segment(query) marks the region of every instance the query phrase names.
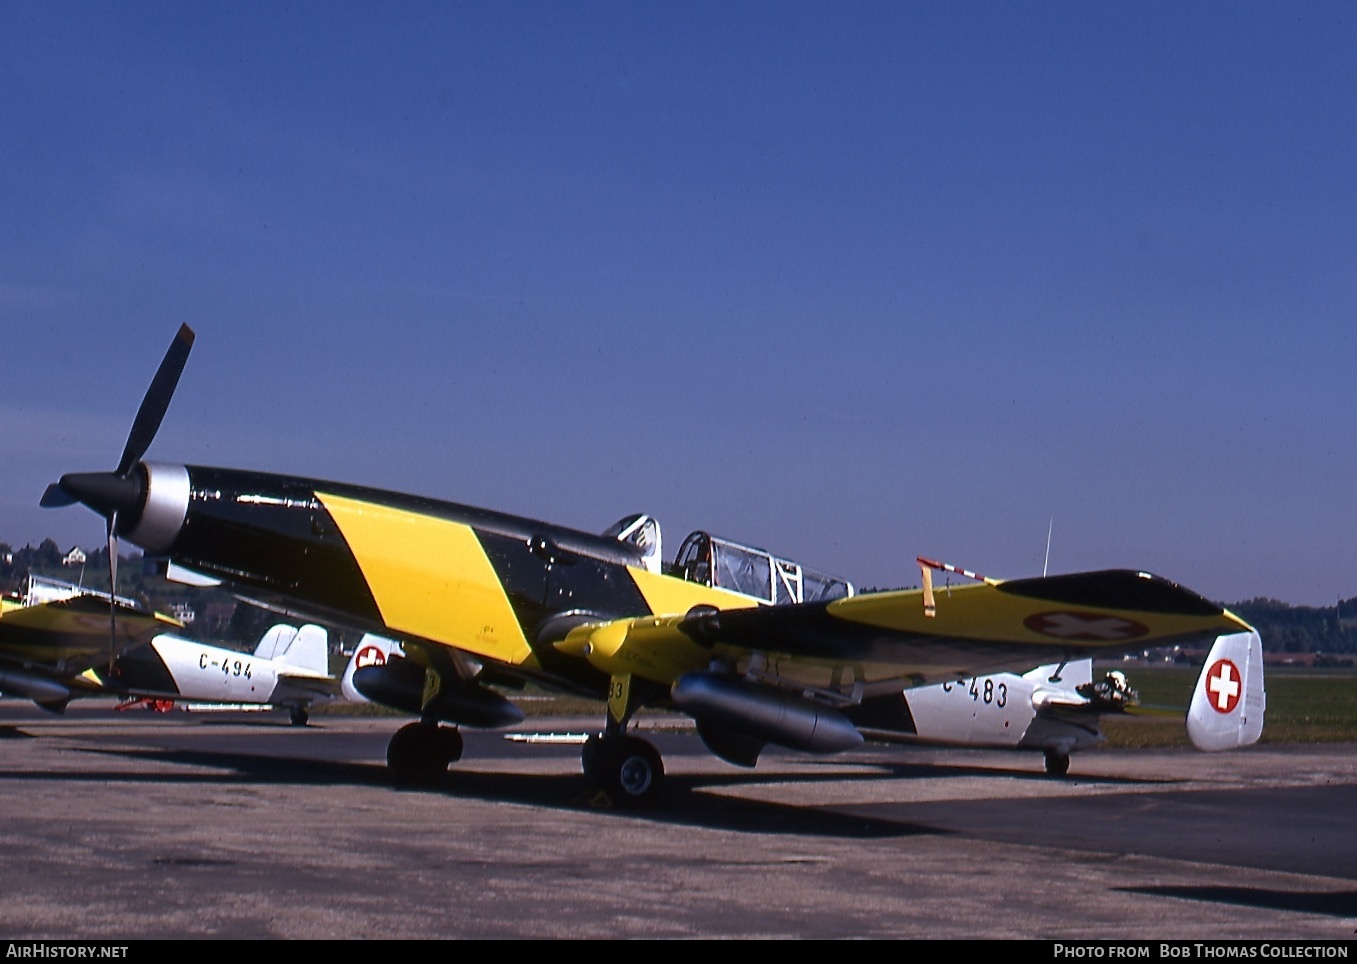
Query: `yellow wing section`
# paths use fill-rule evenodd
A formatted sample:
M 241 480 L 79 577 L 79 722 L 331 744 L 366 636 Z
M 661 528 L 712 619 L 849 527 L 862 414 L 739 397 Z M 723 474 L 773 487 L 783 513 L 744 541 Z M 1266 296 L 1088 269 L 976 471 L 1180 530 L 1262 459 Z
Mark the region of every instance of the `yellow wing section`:
M 176 620 L 117 604 L 112 621 L 108 601 L 94 596 L 81 596 L 40 605 L 6 608 L 0 615 L 0 658 L 76 676 L 86 668 L 109 658 L 110 646 L 115 654 L 150 641 L 155 635 L 182 626 Z
M 859 595 L 825 603 L 748 608 L 661 617 L 633 618 L 578 628 L 556 646 L 613 676 L 634 675 L 670 685 L 685 673 L 705 668 L 715 657 L 740 670 L 758 653 L 763 669 L 816 686 L 901 679 L 919 684 L 1004 671 L 1024 671 L 1042 663 L 1096 656 L 1114 656 L 1170 645 L 1202 642 L 1250 628 L 1234 614 L 1177 585 L 1145 572 L 1110 571 L 968 585 L 936 593 L 930 609 L 922 589 Z

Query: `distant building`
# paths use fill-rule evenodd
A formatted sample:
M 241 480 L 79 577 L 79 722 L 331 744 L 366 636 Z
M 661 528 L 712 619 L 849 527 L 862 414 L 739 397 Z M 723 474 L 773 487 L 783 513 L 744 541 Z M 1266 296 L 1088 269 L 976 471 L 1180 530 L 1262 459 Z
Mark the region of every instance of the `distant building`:
M 195 609 L 189 604 L 184 602 L 176 602 L 169 605 L 169 614 L 180 623 L 185 626 L 192 625 L 196 617 Z
M 86 554 L 78 547 L 74 547 L 62 558 L 62 565 L 68 567 L 83 566 L 86 562 Z

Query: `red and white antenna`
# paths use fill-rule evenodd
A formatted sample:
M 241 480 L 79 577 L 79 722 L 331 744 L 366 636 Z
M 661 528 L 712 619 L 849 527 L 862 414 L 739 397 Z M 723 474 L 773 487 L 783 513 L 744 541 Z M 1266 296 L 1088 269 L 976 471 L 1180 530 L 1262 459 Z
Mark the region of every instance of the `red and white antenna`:
M 931 572 L 935 569 L 964 576 L 971 579 L 991 585 L 996 585 L 997 581 L 974 572 L 924 557 L 919 556 L 915 558 L 921 569 L 924 611 L 925 616 L 931 618 L 936 616 L 936 605 L 932 582 Z
M 929 569 L 936 569 L 965 576 L 971 579 L 989 584 L 995 584 L 997 581 L 974 572 L 951 565 L 919 556 L 917 561 L 925 572 Z

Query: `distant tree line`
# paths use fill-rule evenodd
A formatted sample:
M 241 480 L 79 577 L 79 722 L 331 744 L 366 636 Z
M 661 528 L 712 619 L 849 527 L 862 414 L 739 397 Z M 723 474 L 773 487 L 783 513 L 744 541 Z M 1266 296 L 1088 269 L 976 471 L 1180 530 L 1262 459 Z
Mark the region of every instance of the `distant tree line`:
M 197 614 L 190 634 L 198 638 L 251 650 L 268 626 L 277 621 L 275 616 L 257 607 L 241 603 L 225 590 L 187 586 L 165 579 L 163 560 L 119 553 L 116 594 L 151 610 L 170 614 L 176 605 L 186 605 Z M 51 539 L 46 539 L 38 547 L 28 546 L 16 549 L 0 541 L 0 595 L 17 596 L 24 593 L 29 575 L 33 574 L 77 585 L 89 590 L 107 593 L 110 589 L 109 552 L 107 546 L 85 551 L 86 559 L 82 565 L 70 566 L 63 564 L 69 549 L 62 549 Z
M 1357 597 L 1341 600 L 1333 607 L 1292 606 L 1279 600 L 1261 597 L 1226 606 L 1234 613 L 1258 630 L 1265 651 L 1278 653 L 1350 655 L 1357 654 Z

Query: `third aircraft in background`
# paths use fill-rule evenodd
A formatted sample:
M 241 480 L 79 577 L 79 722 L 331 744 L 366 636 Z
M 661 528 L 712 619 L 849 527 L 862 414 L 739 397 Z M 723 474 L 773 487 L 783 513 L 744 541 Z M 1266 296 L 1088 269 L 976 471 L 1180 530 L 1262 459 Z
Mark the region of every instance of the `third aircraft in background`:
M 368 633 L 355 649 L 341 678 L 331 674 L 329 632 L 319 625 L 272 625 L 250 652 L 191 639 L 176 621 L 143 611 L 130 599 L 117 600 L 115 621 L 123 630 L 110 648 L 109 595 L 63 581 L 30 575 L 22 597 L 0 601 L 0 694 L 30 699 L 40 707 L 61 714 L 72 698 L 110 696 L 120 699 L 122 709 L 137 705 L 166 710 L 172 707 L 273 709 L 287 712 L 293 724 L 306 725 L 313 706 L 335 701 L 363 701 L 350 682 L 356 668 L 378 665 L 400 650 L 392 641 Z
M 907 724 L 890 723 L 878 730 L 863 720 L 858 727 L 869 739 L 893 742 L 1038 751 L 1044 755 L 1046 772 L 1061 777 L 1068 771 L 1071 753 L 1102 744 L 1101 719 L 1121 715 L 1185 716 L 1188 736 L 1197 749 L 1210 752 L 1255 744 L 1262 734 L 1266 700 L 1260 636 L 1251 631 L 1219 636 L 1208 653 L 1185 711 L 1141 706 L 1124 673 L 1111 670 L 1095 681 L 1091 659 L 1038 667 L 1024 674 L 999 674 L 903 691 Z

